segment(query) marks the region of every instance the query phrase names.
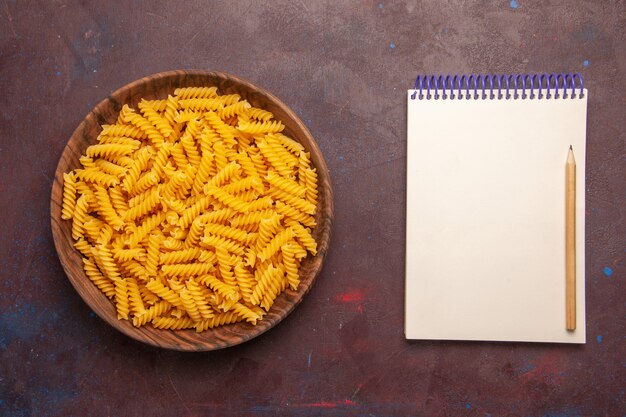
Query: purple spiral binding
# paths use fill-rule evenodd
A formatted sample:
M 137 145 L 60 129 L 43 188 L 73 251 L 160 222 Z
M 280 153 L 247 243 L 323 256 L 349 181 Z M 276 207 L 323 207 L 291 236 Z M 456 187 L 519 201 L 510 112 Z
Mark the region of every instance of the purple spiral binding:
M 580 73 L 554 73 L 552 74 L 503 74 L 483 75 L 479 74 L 445 75 L 418 75 L 416 79 L 413 93 L 411 99 L 461 99 L 511 99 L 528 99 L 572 98 L 584 98 L 584 82 Z M 530 90 L 528 95 L 526 90 Z

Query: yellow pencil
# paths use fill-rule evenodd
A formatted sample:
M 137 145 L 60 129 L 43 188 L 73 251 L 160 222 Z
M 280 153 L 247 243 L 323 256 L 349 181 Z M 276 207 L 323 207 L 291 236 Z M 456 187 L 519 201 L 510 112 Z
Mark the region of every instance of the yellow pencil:
M 576 330 L 576 164 L 572 147 L 570 144 L 566 167 L 566 324 L 567 330 Z

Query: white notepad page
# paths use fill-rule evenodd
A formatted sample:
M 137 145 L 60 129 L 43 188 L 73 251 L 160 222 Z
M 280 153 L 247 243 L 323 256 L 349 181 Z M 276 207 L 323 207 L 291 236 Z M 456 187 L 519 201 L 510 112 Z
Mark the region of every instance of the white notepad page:
M 587 90 L 583 98 L 519 99 L 411 99 L 414 90 L 408 90 L 405 336 L 409 339 L 437 339 L 585 343 L 585 219 L 585 147 Z M 565 226 L 565 169 L 569 145 L 573 145 L 577 166 L 576 177 L 576 318 L 576 331 L 566 331 Z

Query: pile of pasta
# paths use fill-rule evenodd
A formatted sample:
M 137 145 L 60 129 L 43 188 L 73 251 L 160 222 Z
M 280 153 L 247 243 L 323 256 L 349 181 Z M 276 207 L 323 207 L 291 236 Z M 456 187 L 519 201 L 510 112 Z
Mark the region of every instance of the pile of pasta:
M 316 255 L 316 242 L 311 233 L 316 224 L 314 217 L 317 207 L 317 174 L 303 145 L 282 133 L 284 126 L 271 112 L 252 106 L 237 94 L 219 95 L 216 87 L 177 88 L 173 94 L 162 100 L 142 100 L 136 110 L 124 105 L 115 124 L 103 125 L 96 144 L 88 147 L 80 160 L 83 167 L 64 174 L 62 219 L 71 220 L 74 245 L 82 255 L 86 275 L 115 305 L 119 319 L 131 320 L 137 327 L 150 323 L 158 329 L 195 329 L 199 332 L 221 325 L 242 321 L 257 324 L 287 287 L 297 290 L 300 264 L 308 253 Z

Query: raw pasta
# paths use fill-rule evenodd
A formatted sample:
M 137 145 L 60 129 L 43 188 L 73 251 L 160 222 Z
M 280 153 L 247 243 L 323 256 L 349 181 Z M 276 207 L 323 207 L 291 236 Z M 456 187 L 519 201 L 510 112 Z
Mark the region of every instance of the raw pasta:
M 284 125 L 267 110 L 256 108 L 236 94 L 219 95 L 216 87 L 178 88 L 164 100 L 141 100 L 136 111 L 125 104 L 120 112 L 117 123 L 103 126 L 97 144 L 90 146 L 80 159 L 82 167 L 64 175 L 62 218 L 71 221 L 75 246 L 82 255 L 86 275 L 115 305 L 119 319 L 129 320 L 138 327 L 151 323 L 156 329 L 194 329 L 199 331 L 241 321 L 256 325 L 269 310 L 279 294 L 287 288 L 298 290 L 300 262 L 309 254 L 316 255 L 317 245 L 312 235 L 317 207 L 317 174 L 303 145 L 282 133 Z

